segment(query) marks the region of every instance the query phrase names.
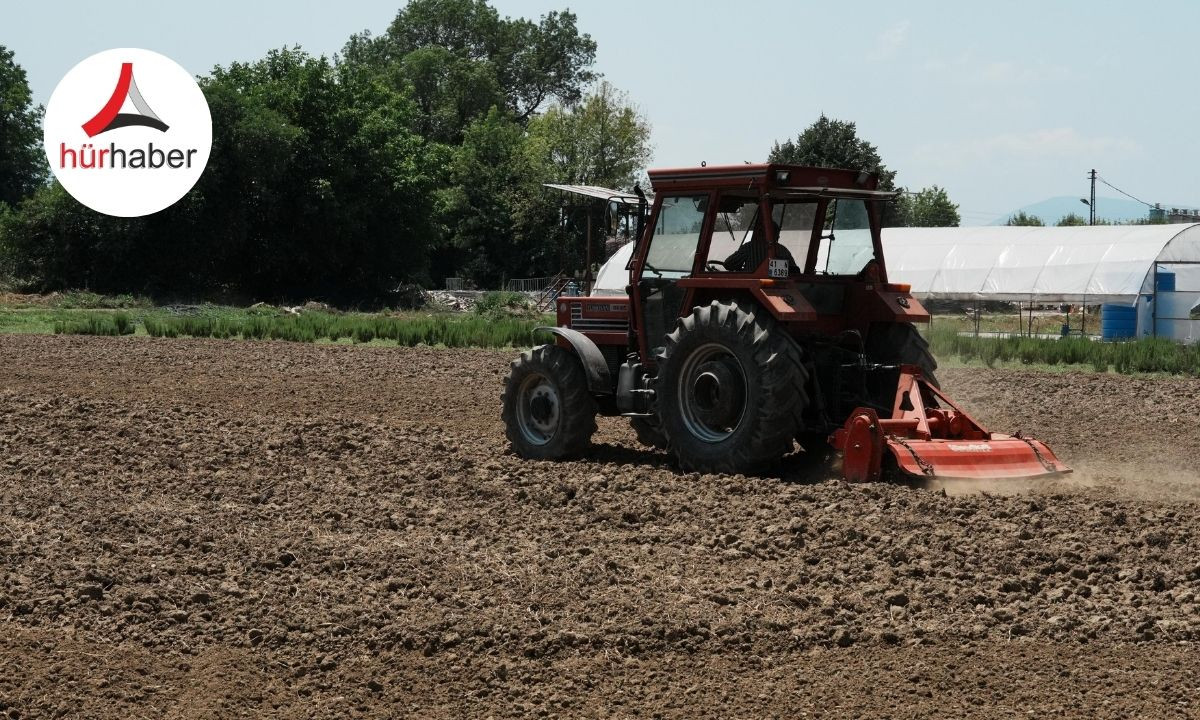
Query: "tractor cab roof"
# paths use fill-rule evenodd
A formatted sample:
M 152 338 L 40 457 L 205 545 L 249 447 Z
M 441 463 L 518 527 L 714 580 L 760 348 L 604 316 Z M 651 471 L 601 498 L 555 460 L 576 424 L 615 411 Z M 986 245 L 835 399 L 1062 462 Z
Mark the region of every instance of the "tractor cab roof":
M 647 172 L 655 193 L 677 191 L 705 191 L 715 189 L 734 189 L 760 192 L 764 191 L 776 198 L 827 197 L 851 197 L 865 199 L 894 199 L 899 193 L 877 190 L 878 178 L 876 174 L 863 171 L 772 163 L 651 169 Z

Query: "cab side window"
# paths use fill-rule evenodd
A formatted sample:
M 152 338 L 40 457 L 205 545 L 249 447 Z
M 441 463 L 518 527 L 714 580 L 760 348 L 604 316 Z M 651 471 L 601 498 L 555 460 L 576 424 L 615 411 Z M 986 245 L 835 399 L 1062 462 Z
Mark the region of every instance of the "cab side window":
M 708 195 L 664 197 L 646 257 L 644 277 L 680 278 L 691 274 L 708 204 Z
M 776 202 L 772 209 L 772 221 L 778 229 L 778 245 L 786 251 L 796 265 L 795 271 L 799 271 L 807 256 L 815 225 L 817 204 L 815 200 Z

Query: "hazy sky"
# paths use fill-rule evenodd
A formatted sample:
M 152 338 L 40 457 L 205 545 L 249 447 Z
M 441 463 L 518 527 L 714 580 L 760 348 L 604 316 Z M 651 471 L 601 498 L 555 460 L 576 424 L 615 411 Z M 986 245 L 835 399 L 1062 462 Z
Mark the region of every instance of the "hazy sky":
M 775 140 L 793 136 L 822 114 L 857 122 L 860 136 L 877 145 L 885 162 L 910 189 L 939 183 L 959 205 L 965 224 L 983 224 L 1017 207 L 1055 195 L 1087 195 L 1086 171 L 1093 166 L 1112 183 L 1146 201 L 1200 206 L 1200 148 L 1195 131 L 1200 96 L 1199 3 L 1193 2 L 862 2 L 609 0 L 572 3 L 580 28 L 598 41 L 597 70 L 630 95 L 652 124 L 656 167 L 762 160 Z M 27 70 L 36 100 L 44 103 L 63 74 L 83 57 L 110 47 L 141 46 L 167 55 L 198 75 L 215 65 L 259 58 L 270 48 L 297 43 L 313 53 L 337 53 L 351 33 L 366 29 L 381 33 L 394 16 L 402 0 L 208 0 L 190 3 L 111 0 L 100 2 L 8 2 L 0 16 L 0 40 Z M 534 17 L 569 5 L 551 0 L 492 0 L 502 15 Z M 1115 195 L 1101 185 L 1100 197 Z

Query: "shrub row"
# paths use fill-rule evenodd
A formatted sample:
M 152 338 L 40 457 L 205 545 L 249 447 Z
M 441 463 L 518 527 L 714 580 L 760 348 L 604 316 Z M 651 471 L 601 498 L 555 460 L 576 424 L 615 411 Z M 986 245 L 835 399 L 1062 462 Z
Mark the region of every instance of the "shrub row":
M 306 313 L 299 316 L 272 317 L 268 316 L 230 317 L 189 316 L 165 318 L 147 317 L 144 322 L 147 334 L 157 337 L 202 337 L 286 340 L 300 342 L 349 339 L 359 343 L 383 340 L 406 346 L 425 345 L 442 345 L 448 347 L 527 347 L 535 341 L 534 329 L 541 322 L 531 319 L 439 315 L 420 317 L 400 317 L 336 315 L 321 313 Z M 536 338 L 537 343 L 549 341 L 546 336 Z
M 1121 373 L 1144 372 L 1158 372 L 1200 375 L 1200 346 L 1180 344 L 1167 339 L 1147 338 L 1124 342 L 1099 342 L 1079 337 L 1055 339 L 1020 337 L 996 337 L 963 335 L 953 326 L 935 326 L 928 336 L 935 356 L 956 356 L 964 360 L 980 360 L 990 368 L 998 362 L 1020 362 L 1026 364 L 1069 365 L 1088 365 L 1101 373 L 1113 369 Z
M 132 334 L 135 330 L 133 320 L 128 313 L 119 312 L 117 313 L 89 313 L 74 319 L 56 321 L 54 325 L 54 333 L 59 334 L 79 334 L 113 336 Z

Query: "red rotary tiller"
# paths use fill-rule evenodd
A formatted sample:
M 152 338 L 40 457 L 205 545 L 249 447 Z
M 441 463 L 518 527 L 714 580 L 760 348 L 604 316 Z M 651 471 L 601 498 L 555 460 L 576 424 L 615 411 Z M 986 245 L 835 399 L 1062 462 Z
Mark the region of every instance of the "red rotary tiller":
M 880 418 L 872 408 L 860 407 L 853 411 L 843 426 L 830 436 L 830 442 L 843 453 L 843 475 L 848 482 L 879 481 L 887 468 L 917 479 L 977 479 L 981 480 L 1030 478 L 1071 472 L 1043 442 L 1021 436 L 990 432 L 924 378 L 918 365 L 903 365 L 901 369 L 892 418 Z

